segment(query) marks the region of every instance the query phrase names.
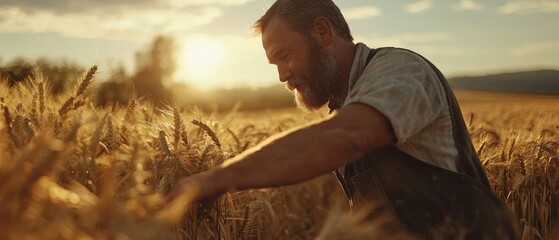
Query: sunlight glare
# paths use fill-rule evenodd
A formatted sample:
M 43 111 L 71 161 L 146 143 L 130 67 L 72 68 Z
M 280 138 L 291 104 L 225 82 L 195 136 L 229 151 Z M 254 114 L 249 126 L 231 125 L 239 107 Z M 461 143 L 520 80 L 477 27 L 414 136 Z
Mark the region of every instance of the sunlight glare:
M 207 36 L 198 36 L 196 37 L 190 38 L 184 42 L 180 52 L 178 72 L 177 73 L 179 78 L 197 87 L 206 88 L 210 88 L 218 86 L 220 81 L 216 76 L 222 63 L 225 53 L 225 46 L 219 41 Z

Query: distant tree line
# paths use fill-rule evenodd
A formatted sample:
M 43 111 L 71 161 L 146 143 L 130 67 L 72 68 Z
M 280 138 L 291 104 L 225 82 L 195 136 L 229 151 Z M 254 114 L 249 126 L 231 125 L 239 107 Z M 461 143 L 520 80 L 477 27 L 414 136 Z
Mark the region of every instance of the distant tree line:
M 98 88 L 96 101 L 98 105 L 105 105 L 119 103 L 126 103 L 131 98 L 137 98 L 139 97 L 151 99 L 157 105 L 170 101 L 171 95 L 171 89 L 166 85 L 170 84 L 172 77 L 176 69 L 175 52 L 175 44 L 173 38 L 164 36 L 156 36 L 152 42 L 149 48 L 143 51 L 137 52 L 135 57 L 136 71 L 132 75 L 128 75 L 122 66 L 112 71 L 108 80 L 102 83 Z
M 171 96 L 171 92 L 169 88 L 165 86 L 170 80 L 176 69 L 176 62 L 174 58 L 175 48 L 173 38 L 164 36 L 157 36 L 153 40 L 148 49 L 136 53 L 136 71 L 132 74 L 128 74 L 122 65 L 117 66 L 113 66 L 109 73 L 108 78 L 103 80 L 95 89 L 93 94 L 90 94 L 98 105 L 121 104 L 125 104 L 132 97 L 141 97 L 150 99 L 157 104 L 164 102 Z M 19 57 L 5 63 L 0 62 L 0 77 L 1 81 L 7 81 L 8 87 L 14 87 L 16 84 L 36 77 L 34 74 L 41 73 L 46 79 L 50 86 L 51 94 L 58 95 L 63 93 L 71 88 L 85 71 L 86 69 L 73 62 L 66 60 L 55 60 L 44 58 L 40 58 L 35 61 Z
M 85 68 L 66 60 L 61 60 L 55 61 L 44 58 L 40 58 L 33 61 L 22 57 L 18 57 L 4 64 L 0 64 L 0 77 L 3 81 L 7 81 L 8 87 L 13 87 L 17 84 L 25 81 L 30 78 L 35 78 L 34 73 L 42 73 L 50 83 L 50 88 L 51 94 L 57 95 L 66 91 L 71 85 L 85 70 Z
M 173 38 L 168 36 L 156 36 L 146 50 L 137 52 L 135 56 L 135 71 L 129 74 L 121 64 L 111 65 L 109 69 L 105 69 L 108 73 L 105 79 L 97 79 L 90 95 L 98 106 L 126 105 L 131 98 L 139 98 L 151 101 L 157 106 L 171 103 L 187 107 L 195 105 L 206 111 L 227 111 L 237 106 L 242 110 L 254 110 L 266 108 L 272 108 L 293 106 L 293 97 L 282 87 L 273 87 L 254 90 L 249 88 L 227 89 L 218 89 L 207 92 L 199 92 L 184 83 L 173 82 L 172 78 L 177 66 L 175 58 L 176 46 Z M 86 68 L 67 60 L 51 60 L 43 58 L 34 61 L 23 58 L 16 58 L 6 63 L 0 62 L 0 81 L 7 81 L 8 87 L 13 87 L 18 83 L 34 78 L 34 74 L 39 72 L 43 74 L 51 87 L 51 94 L 60 95 L 71 89 L 85 72 Z

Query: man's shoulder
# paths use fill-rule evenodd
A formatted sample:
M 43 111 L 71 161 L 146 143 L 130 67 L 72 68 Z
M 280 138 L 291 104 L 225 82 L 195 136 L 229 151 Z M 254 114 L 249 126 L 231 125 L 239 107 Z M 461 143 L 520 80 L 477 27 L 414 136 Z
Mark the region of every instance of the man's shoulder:
M 381 66 L 388 64 L 394 64 L 398 65 L 403 64 L 418 64 L 422 65 L 427 63 L 424 57 L 416 52 L 412 50 L 404 48 L 396 47 L 379 47 L 377 48 L 372 48 L 371 50 L 374 55 L 370 62 L 365 69 L 365 72 L 371 71 L 376 68 L 377 69 Z
M 388 56 L 386 55 L 395 56 L 404 56 L 411 57 L 415 59 L 421 59 L 422 55 L 412 50 L 406 48 L 398 47 L 379 47 L 377 48 L 371 48 L 372 51 L 376 52 L 376 55 L 383 56 Z

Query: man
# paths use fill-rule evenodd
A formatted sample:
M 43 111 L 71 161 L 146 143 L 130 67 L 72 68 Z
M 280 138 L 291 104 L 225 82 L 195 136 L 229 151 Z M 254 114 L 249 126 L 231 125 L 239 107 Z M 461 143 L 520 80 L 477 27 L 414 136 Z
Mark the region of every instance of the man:
M 364 206 L 372 203 L 381 204 L 383 212 L 394 216 L 391 226 L 404 228 L 411 233 L 426 238 L 432 238 L 435 234 L 446 231 L 462 232 L 467 239 L 516 239 L 517 230 L 505 205 L 492 195 L 486 176 L 473 148 L 458 105 L 443 75 L 426 59 L 408 50 L 391 48 L 371 49 L 362 43 L 354 44 L 349 28 L 337 6 L 330 0 L 277 0 L 253 27 L 261 34 L 263 46 L 270 63 L 277 66 L 279 77 L 295 95 L 299 106 L 315 111 L 328 103 L 332 113 L 328 118 L 276 135 L 255 147 L 227 161 L 221 166 L 182 180 L 170 197 L 182 191 L 197 189 L 194 200 L 198 201 L 230 191 L 286 185 L 301 182 L 334 170 L 353 207 Z

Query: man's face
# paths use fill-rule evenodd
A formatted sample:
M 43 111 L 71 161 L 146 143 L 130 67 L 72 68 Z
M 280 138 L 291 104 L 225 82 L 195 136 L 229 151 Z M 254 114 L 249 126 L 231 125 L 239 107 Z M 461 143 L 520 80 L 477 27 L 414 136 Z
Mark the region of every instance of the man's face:
M 297 104 L 300 108 L 304 106 L 307 110 L 315 110 L 325 105 L 328 101 L 334 89 L 338 86 L 338 82 L 340 77 L 339 65 L 336 58 L 331 53 L 309 34 L 305 35 L 300 34 L 291 30 L 284 21 L 276 17 L 270 21 L 266 29 L 262 34 L 263 45 L 270 63 L 277 66 L 280 81 L 287 83 L 287 87 L 295 94 Z

